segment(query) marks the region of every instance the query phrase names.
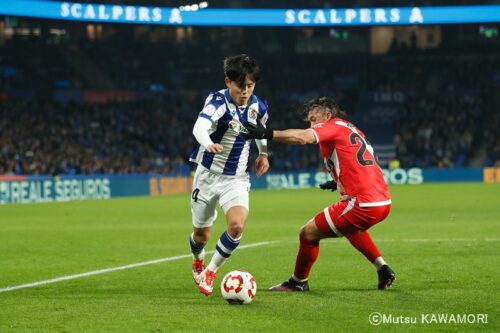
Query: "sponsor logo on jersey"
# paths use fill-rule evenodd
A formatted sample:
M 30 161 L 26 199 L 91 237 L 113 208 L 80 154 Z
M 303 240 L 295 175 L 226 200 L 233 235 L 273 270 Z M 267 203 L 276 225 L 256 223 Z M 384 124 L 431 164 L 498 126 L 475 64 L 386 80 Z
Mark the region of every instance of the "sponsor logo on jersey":
M 233 120 L 228 123 L 230 124 L 228 124 L 231 129 L 236 132 L 239 133 L 241 128 L 241 124 L 237 121 L 235 120 Z

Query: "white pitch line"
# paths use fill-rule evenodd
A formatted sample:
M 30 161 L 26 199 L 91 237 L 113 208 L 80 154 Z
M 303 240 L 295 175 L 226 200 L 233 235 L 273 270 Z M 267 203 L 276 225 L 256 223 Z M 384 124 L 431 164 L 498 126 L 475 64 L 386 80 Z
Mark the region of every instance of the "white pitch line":
M 57 278 L 41 281 L 0 289 L 0 293 L 5 292 L 21 289 L 34 287 L 42 285 L 50 284 L 59 282 L 69 280 L 96 275 L 138 267 L 172 261 L 179 260 L 193 256 L 190 254 L 186 255 L 182 255 L 164 258 L 142 262 L 138 263 L 115 267 L 108 268 L 72 275 L 59 277 Z M 239 246 L 237 250 L 261 246 L 269 245 L 278 242 L 276 241 L 268 241 L 266 242 L 262 242 Z M 208 251 L 207 254 L 213 253 L 215 251 Z
M 477 238 L 423 238 L 421 239 L 374 239 L 375 242 L 409 242 L 407 243 L 426 242 L 467 242 L 488 241 L 500 241 L 500 238 L 483 238 L 485 239 Z

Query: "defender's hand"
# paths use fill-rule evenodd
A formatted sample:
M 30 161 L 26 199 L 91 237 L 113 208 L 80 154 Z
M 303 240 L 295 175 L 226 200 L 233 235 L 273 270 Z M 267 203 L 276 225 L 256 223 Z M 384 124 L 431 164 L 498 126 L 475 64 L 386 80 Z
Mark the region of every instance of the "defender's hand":
M 257 126 L 249 125 L 246 129 L 246 131 L 243 131 L 242 134 L 246 140 L 253 139 L 265 139 L 272 140 L 273 136 L 273 130 L 269 128 L 265 128 L 262 124 L 258 122 Z
M 331 180 L 332 181 L 328 181 L 319 185 L 320 189 L 325 190 L 331 190 L 333 193 L 336 189 L 337 191 L 337 183 L 335 181 Z

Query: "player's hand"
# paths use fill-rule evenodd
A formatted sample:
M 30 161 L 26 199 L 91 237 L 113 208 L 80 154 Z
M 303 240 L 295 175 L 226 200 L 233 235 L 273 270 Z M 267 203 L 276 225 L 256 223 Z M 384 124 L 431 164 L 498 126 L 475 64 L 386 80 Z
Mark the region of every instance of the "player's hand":
M 257 126 L 251 125 L 245 128 L 245 131 L 242 131 L 242 134 L 246 140 L 253 139 L 265 139 L 272 140 L 273 136 L 273 130 L 269 128 L 264 127 L 260 122 L 257 122 Z
M 331 190 L 333 192 L 337 190 L 337 183 L 335 181 L 331 180 L 332 181 L 328 181 L 319 185 L 320 189 L 325 190 Z
M 354 196 L 343 194 L 342 196 L 341 194 L 340 201 L 347 201 L 353 198 L 354 198 Z
M 223 147 L 222 145 L 215 143 L 217 144 L 212 144 L 206 147 L 206 150 L 211 153 L 221 153 L 223 151 Z
M 261 176 L 267 172 L 269 168 L 269 164 L 268 157 L 266 154 L 261 154 L 255 161 L 255 166 L 257 178 Z

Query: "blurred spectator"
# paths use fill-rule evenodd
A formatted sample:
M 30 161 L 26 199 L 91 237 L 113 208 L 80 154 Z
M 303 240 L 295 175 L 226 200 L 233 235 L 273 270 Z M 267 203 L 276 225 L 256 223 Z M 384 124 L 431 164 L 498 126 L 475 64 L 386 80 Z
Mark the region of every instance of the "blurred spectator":
M 207 87 L 219 87 L 224 78 L 213 73 L 219 73 L 223 57 L 249 50 L 263 65 L 263 78 L 256 93 L 268 97 L 272 116 L 268 123 L 275 128 L 306 128 L 308 124 L 298 120 L 294 112 L 299 102 L 323 95 L 334 97 L 349 115 L 361 119 L 377 115 L 377 104 L 360 107 L 362 95 L 368 92 L 397 93 L 404 97 L 404 101 L 392 107 L 394 112 L 384 120 L 393 125 L 395 156 L 401 167 L 455 167 L 491 165 L 500 166 L 500 113 L 498 88 L 500 84 L 500 57 L 494 43 L 485 44 L 476 38 L 454 38 L 456 31 L 443 29 L 443 45 L 434 49 L 394 49 L 385 55 L 373 55 L 367 52 L 343 53 L 320 52 L 316 53 L 297 51 L 297 44 L 306 35 L 319 38 L 319 42 L 327 41 L 328 29 L 310 28 L 292 30 L 278 29 L 205 28 L 201 29 L 153 27 L 138 29 L 110 26 L 106 39 L 89 41 L 68 34 L 68 38 L 56 43 L 39 38 L 27 39 L 19 37 L 4 41 L 0 48 L 0 68 L 4 68 L 0 80 L 0 174 L 25 174 L 158 173 L 189 174 L 187 158 L 193 146 L 192 125 L 202 106 Z M 154 90 L 156 95 L 133 102 L 112 102 L 104 104 L 59 104 L 51 100 L 56 90 L 106 89 L 102 86 L 117 90 L 128 90 L 148 94 Z M 307 170 L 314 171 L 323 167 L 315 147 L 290 146 L 270 143 L 271 171 Z M 370 137 L 372 143 L 377 144 L 377 137 Z
M 105 173 L 110 174 L 133 173 L 163 173 L 186 174 L 190 171 L 186 160 L 193 142 L 190 135 L 191 125 L 196 114 L 183 113 L 170 101 L 151 101 L 112 103 L 101 105 L 82 105 L 74 104 L 63 106 L 55 103 L 15 101 L 3 102 L 0 111 L 0 174 L 93 174 Z

